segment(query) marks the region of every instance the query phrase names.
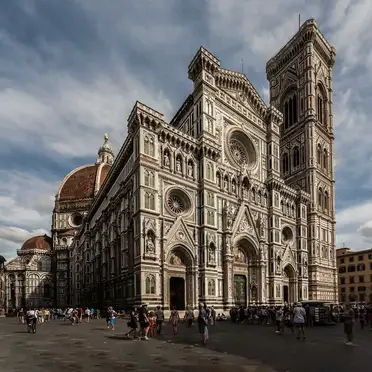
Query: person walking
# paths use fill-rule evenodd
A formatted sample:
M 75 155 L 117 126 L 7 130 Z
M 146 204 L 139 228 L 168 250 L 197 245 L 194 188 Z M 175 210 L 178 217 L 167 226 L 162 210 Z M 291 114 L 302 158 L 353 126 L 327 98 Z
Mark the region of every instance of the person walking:
M 346 310 L 344 317 L 344 332 L 346 336 L 346 345 L 349 346 L 353 346 L 353 333 L 355 313 L 350 304 L 348 304 Z
M 304 308 L 303 307 L 301 302 L 298 302 L 295 307 L 293 311 L 294 316 L 293 321 L 297 329 L 297 339 L 300 340 L 304 340 L 306 339 L 304 330 L 304 326 L 306 318 L 306 312 Z
M 198 323 L 199 329 L 199 333 L 200 333 L 202 337 L 202 341 L 204 345 L 206 345 L 209 338 L 208 329 L 208 322 L 207 313 L 204 307 L 204 304 L 200 302 L 199 307 Z

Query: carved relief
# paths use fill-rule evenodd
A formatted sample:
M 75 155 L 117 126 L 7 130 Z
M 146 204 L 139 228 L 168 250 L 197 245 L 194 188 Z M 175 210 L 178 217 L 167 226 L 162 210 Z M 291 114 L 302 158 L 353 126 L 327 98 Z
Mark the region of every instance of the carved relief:
M 241 248 L 237 247 L 235 250 L 234 257 L 234 261 L 237 263 L 245 263 L 247 262 L 245 253 L 244 252 Z

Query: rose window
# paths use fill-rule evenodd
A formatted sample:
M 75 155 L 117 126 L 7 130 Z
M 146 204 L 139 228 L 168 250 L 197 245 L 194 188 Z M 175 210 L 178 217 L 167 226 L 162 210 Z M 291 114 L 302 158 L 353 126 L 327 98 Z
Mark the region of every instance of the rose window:
M 228 133 L 227 151 L 226 154 L 230 161 L 234 166 L 243 167 L 249 169 L 254 169 L 257 164 L 257 155 L 255 147 L 252 141 L 244 131 L 240 129 L 234 129 Z
M 168 200 L 168 205 L 171 210 L 176 214 L 180 214 L 184 212 L 185 211 L 185 207 L 183 202 L 181 198 L 179 196 L 175 195 L 170 195 L 169 199 Z
M 165 206 L 169 213 L 176 215 L 182 215 L 186 214 L 191 211 L 192 207 L 192 203 L 190 198 L 186 192 L 176 187 L 172 187 L 167 193 L 165 200 Z
M 230 150 L 233 157 L 236 162 L 243 165 L 248 163 L 248 159 L 247 154 L 244 148 L 240 142 L 236 140 L 231 140 L 230 143 Z

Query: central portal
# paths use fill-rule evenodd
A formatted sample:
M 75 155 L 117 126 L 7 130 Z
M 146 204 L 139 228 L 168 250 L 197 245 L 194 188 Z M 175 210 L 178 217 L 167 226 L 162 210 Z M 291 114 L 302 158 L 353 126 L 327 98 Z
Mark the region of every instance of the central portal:
M 234 275 L 234 301 L 236 306 L 244 306 L 244 308 L 247 304 L 247 284 L 246 277 L 243 275 Z
M 288 285 L 284 285 L 283 288 L 283 300 L 285 303 L 289 303 L 289 287 Z
M 174 307 L 178 310 L 184 310 L 185 308 L 185 279 L 181 277 L 171 277 L 170 280 L 170 309 L 173 309 Z

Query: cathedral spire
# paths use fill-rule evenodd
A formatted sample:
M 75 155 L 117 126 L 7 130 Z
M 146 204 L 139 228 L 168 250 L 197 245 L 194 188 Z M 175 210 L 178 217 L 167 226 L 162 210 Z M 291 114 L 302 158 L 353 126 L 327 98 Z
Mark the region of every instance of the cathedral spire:
M 98 164 L 103 163 L 112 164 L 114 159 L 114 155 L 113 151 L 109 142 L 109 138 L 107 134 L 105 134 L 104 137 L 104 142 L 102 146 L 100 146 L 96 163 Z

